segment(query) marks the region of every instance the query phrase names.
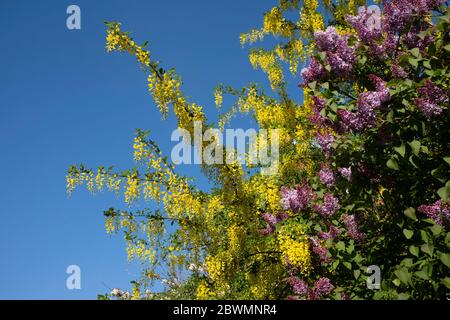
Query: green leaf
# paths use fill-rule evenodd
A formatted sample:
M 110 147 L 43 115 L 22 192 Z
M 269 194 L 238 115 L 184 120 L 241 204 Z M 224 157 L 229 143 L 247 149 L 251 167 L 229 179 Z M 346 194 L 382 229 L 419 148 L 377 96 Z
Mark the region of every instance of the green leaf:
M 402 145 L 398 147 L 394 147 L 394 150 L 398 153 L 403 157 L 404 157 L 406 148 L 404 143 L 403 145 L 402 143 Z
M 419 48 L 414 48 L 409 51 L 413 54 L 413 56 L 417 58 L 421 56 Z
M 449 289 L 450 289 L 450 277 L 446 277 L 442 279 L 441 278 L 441 283 Z
M 429 242 L 429 238 L 428 234 L 425 230 L 421 230 L 420 232 L 421 238 L 423 242 L 427 243 Z
M 415 213 L 415 209 L 411 207 L 407 208 L 404 212 L 405 216 L 406 216 L 411 219 L 413 220 L 417 220 L 416 214 Z
M 394 284 L 394 285 L 399 286 L 401 283 L 401 281 L 397 278 L 392 281 Z
M 444 157 L 443 159 L 446 163 L 450 165 L 450 157 Z
M 347 269 L 352 270 L 352 264 L 351 263 L 347 261 L 343 261 L 343 264 Z
M 449 197 L 450 191 L 448 187 L 446 186 L 445 186 L 441 188 L 437 191 L 438 196 L 439 195 L 442 200 L 447 201 L 448 197 Z
M 430 228 L 430 229 L 432 232 L 434 236 L 436 236 L 440 235 L 443 230 L 443 227 L 437 224 L 436 224 L 431 227 Z
M 450 44 L 447 44 L 447 45 L 443 47 L 446 51 L 450 51 Z
M 422 251 L 430 256 L 434 255 L 433 254 L 434 249 L 433 245 L 429 244 L 423 244 L 421 247 L 421 249 Z
M 361 273 L 361 271 L 359 270 L 354 270 L 353 272 L 355 279 L 358 279 Z
M 394 272 L 394 273 L 402 283 L 407 284 L 409 283 L 411 276 L 411 275 L 407 270 L 406 268 L 402 268 L 395 271 Z
M 396 160 L 393 158 L 391 158 L 391 159 L 387 161 L 387 167 L 393 170 L 399 170 L 398 164 Z
M 440 256 L 440 258 L 441 262 L 449 268 L 450 268 L 450 254 L 446 253 L 442 253 Z
M 419 141 L 415 140 L 412 141 L 407 143 L 410 145 L 410 146 L 413 152 L 416 156 L 419 154 L 420 150 L 421 143 Z
M 419 59 L 411 58 L 408 59 L 408 60 L 411 65 L 416 68 L 418 67 L 418 65 Z
M 409 252 L 413 255 L 417 257 L 419 256 L 419 248 L 417 246 L 411 245 L 409 248 Z
M 403 233 L 407 239 L 411 239 L 414 233 L 412 230 L 407 229 L 403 229 Z
M 340 241 L 336 244 L 336 248 L 340 251 L 346 250 L 345 249 L 345 243 L 341 241 Z
M 355 245 L 351 244 L 346 248 L 346 252 L 350 254 L 354 251 L 354 246 Z
M 407 293 L 401 293 L 399 294 L 398 295 L 398 300 L 408 300 L 410 297 L 411 296 Z
M 428 280 L 429 278 L 428 272 L 427 272 L 426 269 L 422 270 L 421 270 L 414 273 L 415 276 L 419 277 L 419 278 L 424 280 Z

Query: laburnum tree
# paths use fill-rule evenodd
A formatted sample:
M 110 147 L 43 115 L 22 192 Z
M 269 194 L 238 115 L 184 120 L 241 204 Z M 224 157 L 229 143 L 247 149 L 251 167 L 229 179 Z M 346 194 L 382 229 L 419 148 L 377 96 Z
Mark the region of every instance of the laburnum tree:
M 107 189 L 124 195 L 127 208 L 111 208 L 104 211 L 107 233 L 122 233 L 127 243 L 128 258 L 142 262 L 142 275 L 134 280 L 131 294 L 117 289 L 101 298 L 147 299 L 442 299 L 450 288 L 449 136 L 450 40 L 450 12 L 447 4 L 440 0 L 392 0 L 379 3 L 380 12 L 372 10 L 365 1 L 280 0 L 264 17 L 262 27 L 241 35 L 241 44 L 251 46 L 249 57 L 251 65 L 267 74 L 271 92 L 266 92 L 261 85 L 253 83 L 241 89 L 220 85 L 215 88 L 214 95 L 217 106 L 221 107 L 223 94 L 233 96 L 235 103 L 221 116 L 220 127 L 225 127 L 234 113 L 250 114 L 261 129 L 279 129 L 279 165 L 276 174 L 264 175 L 255 170 L 265 165 L 248 163 L 202 164 L 202 170 L 215 186 L 210 190 L 201 190 L 188 178 L 177 173 L 177 168 L 164 156 L 146 131 L 138 130 L 134 143 L 135 168 L 122 171 L 101 167 L 95 170 L 73 165 L 67 174 L 68 192 L 84 183 L 91 192 Z M 150 54 L 146 46 L 137 44 L 119 23 L 107 23 L 107 51 L 127 52 L 135 57 L 148 77 L 149 91 L 163 116 L 173 111 L 180 127 L 194 135 L 194 121 L 200 122 L 204 131 L 210 127 L 201 106 L 189 101 L 182 91 L 181 79 L 173 69 L 165 70 Z M 303 93 L 303 101 L 296 101 L 287 94 L 288 79 L 294 79 Z M 255 46 L 269 36 L 274 36 L 278 43 L 271 49 Z M 152 201 L 157 209 L 135 209 L 132 204 L 142 200 Z M 373 283 L 368 267 L 379 269 L 381 283 Z M 268 141 L 263 135 L 256 138 L 256 149 Z M 163 283 L 164 290 L 152 292 L 156 282 Z M 293 12 L 299 12 L 298 20 L 289 20 Z M 286 70 L 294 76 L 286 77 Z M 221 150 L 220 142 L 213 140 Z

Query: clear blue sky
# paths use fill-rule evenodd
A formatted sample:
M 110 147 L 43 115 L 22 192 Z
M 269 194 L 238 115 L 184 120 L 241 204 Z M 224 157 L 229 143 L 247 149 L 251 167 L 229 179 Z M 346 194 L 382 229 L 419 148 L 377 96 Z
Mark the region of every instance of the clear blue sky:
M 249 0 L 241 1 L 184 0 L 162 1 L 151 0 L 143 1 L 10 1 L 0 0 L 0 151 L 0 218 L 0 299 L 92 299 L 114 287 L 127 288 L 130 281 L 137 277 L 138 270 L 128 263 L 122 238 L 108 236 L 104 229 L 103 210 L 113 206 L 124 208 L 123 200 L 105 192 L 94 197 L 84 189 L 78 189 L 70 199 L 65 194 L 65 173 L 71 164 L 84 163 L 88 166 L 111 165 L 124 169 L 132 166 L 132 141 L 136 128 L 149 129 L 164 151 L 168 153 L 173 145 L 169 134 L 177 127 L 172 117 L 164 123 L 147 91 L 146 77 L 132 57 L 122 54 L 107 54 L 104 48 L 105 20 L 123 22 L 123 29 L 131 31 L 139 42 L 149 41 L 152 56 L 161 61 L 166 68 L 175 67 L 185 82 L 184 91 L 192 100 L 204 106 L 210 115 L 215 113 L 212 94 L 214 86 L 222 82 L 240 87 L 251 81 L 266 81 L 261 73 L 250 68 L 246 51 L 239 45 L 239 34 L 261 23 L 263 13 L 273 5 L 274 1 Z M 82 273 L 82 290 L 66 290 L 66 267 L 72 264 L 80 265 Z M 66 25 L 66 7 L 71 4 L 80 5 L 82 30 L 67 30 Z M 196 168 L 185 171 L 195 174 Z

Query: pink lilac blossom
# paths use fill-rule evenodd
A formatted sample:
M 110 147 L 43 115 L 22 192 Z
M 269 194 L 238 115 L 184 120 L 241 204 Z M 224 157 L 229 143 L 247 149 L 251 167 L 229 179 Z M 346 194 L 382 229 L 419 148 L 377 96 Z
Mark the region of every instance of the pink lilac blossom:
M 350 215 L 344 214 L 342 217 L 343 221 L 345 225 L 349 236 L 353 239 L 359 241 L 361 241 L 365 239 L 366 235 L 359 230 L 359 225 L 357 219 L 355 215 Z
M 281 222 L 285 220 L 289 219 L 290 216 L 287 213 L 283 212 L 279 212 L 278 214 L 277 212 L 276 219 L 277 223 Z
M 304 184 L 294 189 L 283 187 L 281 189 L 281 204 L 284 210 L 291 210 L 295 212 L 298 212 L 307 208 L 312 200 L 315 198 L 315 194 L 310 186 L 306 184 Z
M 332 145 L 335 140 L 335 138 L 331 133 L 327 133 L 323 134 L 319 132 L 316 135 L 316 140 L 317 144 L 321 147 L 322 150 L 325 155 L 329 155 L 332 148 Z
M 289 214 L 282 212 L 280 212 L 275 215 L 267 213 L 262 214 L 261 216 L 262 218 L 267 224 L 266 228 L 260 230 L 260 234 L 264 235 L 268 235 L 273 234 L 273 233 L 276 229 L 275 225 L 278 223 L 283 221 L 289 218 Z
M 390 97 L 388 88 L 386 82 L 377 76 L 375 75 L 369 75 L 369 79 L 375 84 L 376 91 L 369 91 L 361 93 L 358 98 L 357 102 L 358 110 L 354 113 L 344 109 L 339 109 L 337 112 L 344 126 L 348 130 L 353 130 L 357 132 L 363 131 L 365 129 L 373 128 L 376 123 L 377 117 L 375 111 L 377 109 L 385 102 L 389 101 Z
M 341 300 L 350 300 L 350 298 L 349 294 L 348 294 L 345 292 L 341 292 L 340 297 L 341 295 Z
M 428 45 L 435 41 L 434 36 L 428 35 L 422 38 L 418 36 L 419 33 L 428 29 L 431 25 L 427 22 L 423 21 L 413 25 L 409 31 L 409 32 L 404 35 L 402 39 L 403 43 L 410 49 L 414 48 L 418 48 L 423 51 Z
M 309 121 L 320 128 L 325 126 L 326 124 L 330 122 L 326 117 L 321 115 L 320 112 L 324 109 L 325 105 L 325 101 L 324 99 L 320 97 L 314 96 L 313 99 L 313 115 L 309 117 Z
M 328 263 L 332 261 L 332 260 L 328 253 L 328 249 L 324 247 L 321 246 L 318 240 L 312 237 L 310 239 L 312 250 L 319 258 L 321 263 Z
M 356 56 L 354 48 L 349 47 L 348 43 L 348 36 L 340 35 L 334 27 L 329 27 L 324 31 L 316 31 L 314 35 L 317 46 L 320 51 L 325 51 L 326 53 L 328 63 L 329 63 L 334 74 L 338 76 L 348 76 L 351 72 L 356 61 Z
M 316 81 L 320 80 L 326 76 L 327 72 L 326 70 L 315 58 L 311 57 L 310 60 L 309 64 L 307 68 L 302 69 L 301 74 L 303 82 L 302 85 L 306 85 L 314 81 Z
M 446 204 L 441 200 L 437 200 L 434 204 L 428 205 L 422 205 L 418 207 L 418 211 L 425 214 L 430 218 L 436 222 L 436 224 L 443 225 L 450 225 L 450 206 Z
M 320 181 L 328 187 L 330 187 L 334 186 L 336 181 L 336 177 L 334 173 L 330 168 L 326 166 L 322 166 L 322 167 L 318 174 Z
M 430 80 L 426 80 L 425 85 L 418 89 L 421 98 L 415 99 L 415 103 L 421 112 L 429 119 L 433 117 L 442 114 L 443 110 L 439 105 L 443 104 L 448 103 L 449 99 L 448 95 L 446 91 L 440 88 Z
M 347 21 L 350 25 L 354 27 L 358 34 L 359 39 L 365 43 L 370 43 L 382 35 L 381 22 L 381 17 L 379 12 L 370 10 L 369 6 L 363 6 L 358 11 L 358 15 L 354 16 L 350 15 L 347 16 Z
M 265 228 L 259 231 L 261 235 L 266 236 L 270 235 L 274 233 L 276 229 L 275 226 L 267 224 L 266 228 Z
M 294 276 L 289 278 L 288 281 L 291 286 L 294 293 L 298 295 L 304 295 L 306 294 L 308 290 L 308 286 L 305 281 L 302 280 L 297 277 Z
M 263 213 L 265 214 L 261 214 L 263 215 L 261 216 L 264 221 L 271 225 L 275 225 L 277 223 L 277 219 L 274 215 L 267 213 Z
M 319 237 L 324 240 L 333 239 L 338 235 L 339 235 L 341 231 L 339 229 L 332 225 L 330 227 L 328 232 L 321 232 L 319 233 Z
M 315 296 L 321 297 L 325 296 L 329 294 L 333 291 L 334 287 L 330 279 L 325 277 L 321 277 L 318 281 L 315 282 L 314 288 Z
M 329 217 L 333 215 L 340 209 L 340 205 L 338 199 L 329 193 L 326 193 L 324 196 L 323 204 L 317 205 L 314 206 L 314 208 L 320 215 L 325 217 Z
M 352 172 L 351 167 L 346 167 L 348 168 L 342 167 L 344 168 L 339 168 L 338 170 L 342 177 L 344 177 L 346 180 L 351 181 L 352 177 Z
M 392 63 L 391 68 L 392 77 L 400 79 L 404 79 L 408 78 L 409 74 L 400 66 L 399 66 L 397 61 L 396 61 Z
M 393 0 L 384 2 L 383 12 L 384 20 L 384 30 L 391 32 L 402 32 L 412 23 L 419 18 L 422 17 L 440 4 L 446 1 L 444 0 Z

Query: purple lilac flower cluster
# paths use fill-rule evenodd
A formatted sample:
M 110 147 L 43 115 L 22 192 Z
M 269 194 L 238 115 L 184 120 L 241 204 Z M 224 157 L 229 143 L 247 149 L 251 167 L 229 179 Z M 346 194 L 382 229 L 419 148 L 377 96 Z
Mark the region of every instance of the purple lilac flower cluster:
M 348 36 L 340 35 L 334 27 L 329 27 L 324 31 L 316 31 L 315 35 L 315 42 L 319 50 L 326 52 L 327 61 L 330 66 L 333 73 L 338 76 L 349 76 L 356 61 L 355 49 L 348 45 Z M 303 69 L 301 73 L 303 81 L 303 85 L 320 80 L 328 74 L 327 70 L 315 58 L 311 57 L 310 62 L 308 67 Z
M 356 57 L 355 50 L 348 45 L 348 36 L 339 35 L 335 27 L 329 27 L 324 31 L 315 31 L 315 39 L 318 49 L 326 52 L 327 60 L 330 65 L 332 70 L 336 75 L 341 76 L 350 74 L 356 61 Z
M 312 105 L 313 111 L 313 115 L 309 117 L 310 122 L 319 127 L 320 128 L 325 126 L 330 121 L 326 117 L 321 115 L 320 112 L 324 109 L 325 105 L 325 101 L 324 99 L 320 97 L 314 96 L 313 99 L 313 107 Z
M 315 59 L 315 58 L 311 57 L 309 62 L 309 66 L 306 68 L 302 69 L 301 74 L 303 81 L 303 85 L 305 85 L 323 78 L 327 75 L 327 70 L 322 66 L 320 62 Z
M 418 207 L 418 211 L 425 214 L 430 218 L 436 222 L 436 224 L 443 225 L 450 225 L 450 206 L 446 204 L 441 200 L 437 200 L 434 204 L 428 205 L 422 205 Z
M 370 43 L 374 40 L 379 38 L 382 34 L 381 23 L 381 16 L 376 12 L 372 11 L 366 6 L 360 8 L 357 16 L 347 16 L 347 20 L 350 25 L 354 27 L 358 34 L 359 39 L 365 43 Z M 376 23 L 368 23 L 372 20 Z
M 265 228 L 259 231 L 263 235 L 268 235 L 272 234 L 275 230 L 276 228 L 276 224 L 289 218 L 289 214 L 282 212 L 279 213 L 275 215 L 269 213 L 265 213 L 261 215 L 261 217 L 267 224 L 266 228 Z
M 419 17 L 423 16 L 433 9 L 440 5 L 445 0 L 394 0 L 390 1 L 386 1 L 383 8 L 384 20 L 384 30 L 387 32 L 394 33 L 401 32 L 417 19 Z
M 294 189 L 283 187 L 281 189 L 281 204 L 284 210 L 291 210 L 294 212 L 299 212 L 305 209 L 309 206 L 310 202 L 315 199 L 315 194 L 311 187 L 306 184 L 304 184 Z
M 351 167 L 342 167 L 344 168 L 339 168 L 338 170 L 342 177 L 344 177 L 346 180 L 351 181 L 352 179 L 352 172 Z
M 374 109 L 378 109 L 381 105 L 389 100 L 389 91 L 386 82 L 374 75 L 369 76 L 376 88 L 376 91 L 370 91 L 364 92 L 359 95 L 357 103 L 358 107 L 357 112 L 355 113 L 342 109 L 338 110 L 338 115 L 346 128 L 352 130 L 359 132 L 367 128 L 371 128 L 375 125 L 377 117 Z
M 336 227 L 332 225 L 331 225 L 328 232 L 321 232 L 319 233 L 319 237 L 324 240 L 332 239 L 339 235 L 341 231 Z
M 340 205 L 338 199 L 329 193 L 325 193 L 323 201 L 323 204 L 317 205 L 314 206 L 314 208 L 321 216 L 325 217 L 329 217 L 333 215 L 340 209 Z
M 316 135 L 316 141 L 317 143 L 321 148 L 324 154 L 327 156 L 330 154 L 332 147 L 333 142 L 335 141 L 335 137 L 330 133 L 328 132 L 323 134 L 319 132 Z
M 308 290 L 308 286 L 305 281 L 302 280 L 297 277 L 293 276 L 288 279 L 288 281 L 291 286 L 294 293 L 298 295 L 304 295 L 306 294 Z
M 335 174 L 332 169 L 331 169 L 327 166 L 322 166 L 321 170 L 318 173 L 318 174 L 320 181 L 328 187 L 330 187 L 334 186 L 336 182 L 336 178 Z
M 429 118 L 440 115 L 443 110 L 439 105 L 446 103 L 449 101 L 448 93 L 444 90 L 440 88 L 430 80 L 426 80 L 424 86 L 418 89 L 421 98 L 415 99 L 415 103 L 424 115 Z
M 398 61 L 394 61 L 391 66 L 391 72 L 393 77 L 399 79 L 404 79 L 408 78 L 409 74 L 408 73 L 405 69 L 400 66 L 399 67 Z
M 310 236 L 310 241 L 312 249 L 312 250 L 319 258 L 321 263 L 328 263 L 332 261 L 331 257 L 329 255 L 328 249 L 325 247 L 321 246 L 319 241 L 317 238 L 311 237 Z
M 307 283 L 297 277 L 292 277 L 288 279 L 288 281 L 292 288 L 294 292 L 298 296 L 291 296 L 287 298 L 290 300 L 298 300 L 300 296 L 306 296 L 308 300 L 316 300 L 330 294 L 334 290 L 334 286 L 329 278 L 322 277 L 314 283 L 314 287 L 310 288 Z
M 333 291 L 334 287 L 329 279 L 325 277 L 321 277 L 315 284 L 315 292 L 317 296 L 324 296 L 329 294 Z
M 353 239 L 359 241 L 361 241 L 365 239 L 366 235 L 359 230 L 359 224 L 355 215 L 348 215 L 346 214 L 342 216 L 343 221 L 345 225 L 349 236 Z

